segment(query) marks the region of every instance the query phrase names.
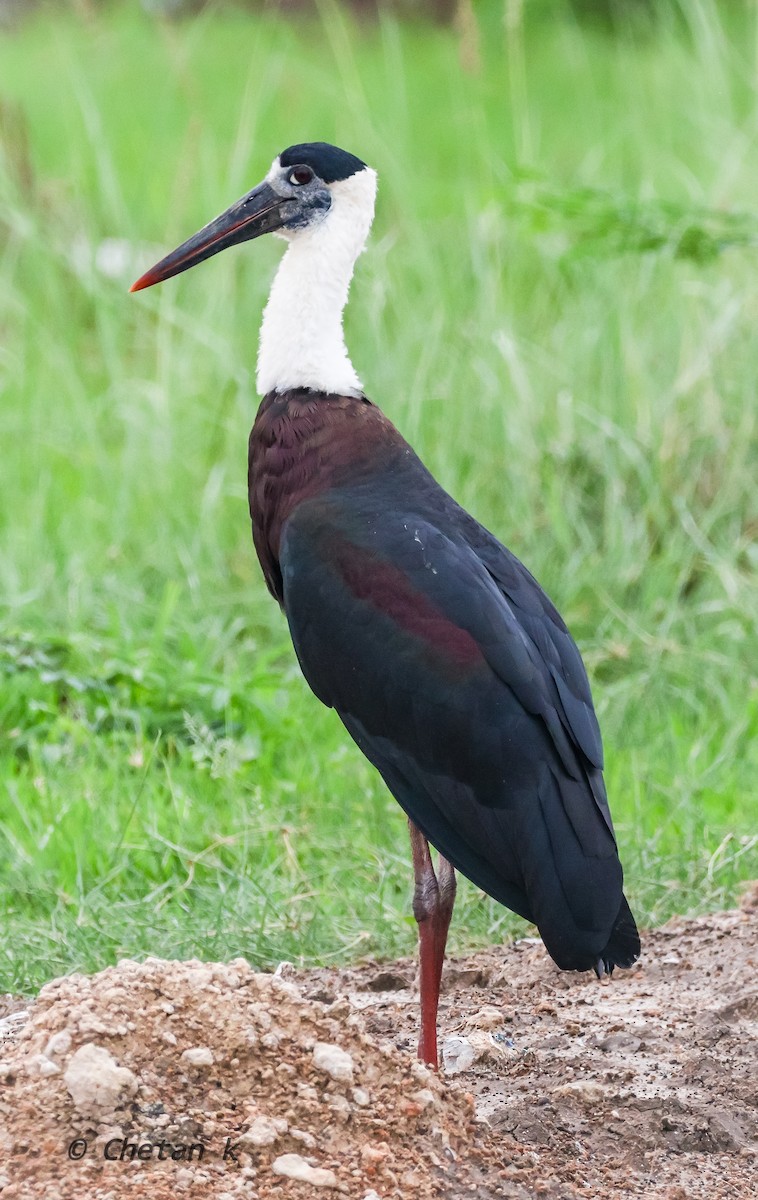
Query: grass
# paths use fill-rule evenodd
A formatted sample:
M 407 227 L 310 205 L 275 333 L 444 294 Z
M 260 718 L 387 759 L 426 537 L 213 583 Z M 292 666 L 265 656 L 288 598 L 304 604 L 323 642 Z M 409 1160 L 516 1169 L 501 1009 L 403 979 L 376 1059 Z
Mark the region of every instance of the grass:
M 319 706 L 300 677 L 282 618 L 263 588 L 250 542 L 245 485 L 246 436 L 256 408 L 253 373 L 258 319 L 280 248 L 273 240 L 242 248 L 139 298 L 124 291 L 137 272 L 244 192 L 287 143 L 321 137 L 355 150 L 381 171 L 376 231 L 357 273 L 347 319 L 348 343 L 369 391 L 413 442 L 440 481 L 523 558 L 559 604 L 587 659 L 606 743 L 609 786 L 632 904 L 644 924 L 733 903 L 743 880 L 758 875 L 755 792 L 758 763 L 758 420 L 756 416 L 758 188 L 755 6 L 696 0 L 634 37 L 578 24 L 567 6 L 538 4 L 525 28 L 517 6 L 481 5 L 462 34 L 389 21 L 359 29 L 326 2 L 318 20 L 288 22 L 227 11 L 168 26 L 120 4 L 86 18 L 51 11 L 0 41 L 0 431 L 4 448 L 0 505 L 0 989 L 33 990 L 52 975 L 146 953 L 323 962 L 413 950 L 409 858 L 402 814 L 330 713 Z M 503 940 L 524 925 L 466 885 L 453 923 L 455 949 Z

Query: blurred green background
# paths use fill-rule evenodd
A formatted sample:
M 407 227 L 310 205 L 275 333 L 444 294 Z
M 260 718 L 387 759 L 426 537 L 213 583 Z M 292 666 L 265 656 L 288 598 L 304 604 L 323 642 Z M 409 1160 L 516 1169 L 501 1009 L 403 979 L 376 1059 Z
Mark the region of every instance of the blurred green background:
M 412 952 L 415 940 L 405 819 L 379 779 L 301 680 L 283 619 L 265 591 L 251 545 L 246 494 L 246 437 L 256 409 L 254 370 L 259 318 L 281 248 L 273 239 L 238 248 L 153 291 L 130 297 L 126 288 L 141 270 L 259 181 L 278 151 L 297 140 L 329 140 L 359 154 L 380 172 L 377 222 L 351 291 L 346 340 L 368 391 L 407 436 L 445 487 L 519 554 L 557 602 L 589 666 L 606 746 L 607 778 L 632 905 L 643 924 L 735 902 L 741 881 L 758 875 L 758 545 L 758 347 L 758 6 L 752 2 L 572 3 L 550 0 L 383 6 L 200 5 L 170 21 L 157 3 L 5 4 L 0 7 L 0 767 L 0 989 L 31 990 L 53 975 L 142 954 L 323 962 Z M 453 942 L 458 951 L 524 931 L 524 924 L 465 884 L 455 914 Z

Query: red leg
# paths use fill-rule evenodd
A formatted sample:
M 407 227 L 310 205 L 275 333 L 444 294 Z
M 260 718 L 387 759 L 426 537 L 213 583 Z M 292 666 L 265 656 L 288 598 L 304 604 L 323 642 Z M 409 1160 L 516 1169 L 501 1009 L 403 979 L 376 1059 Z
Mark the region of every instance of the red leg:
M 419 933 L 421 1027 L 418 1055 L 421 1060 L 436 1069 L 438 1065 L 437 1038 L 437 1016 L 442 968 L 448 931 L 455 899 L 456 882 L 454 869 L 448 861 L 440 855 L 437 876 L 434 870 L 427 840 L 409 819 L 409 826 L 415 881 L 413 909 Z

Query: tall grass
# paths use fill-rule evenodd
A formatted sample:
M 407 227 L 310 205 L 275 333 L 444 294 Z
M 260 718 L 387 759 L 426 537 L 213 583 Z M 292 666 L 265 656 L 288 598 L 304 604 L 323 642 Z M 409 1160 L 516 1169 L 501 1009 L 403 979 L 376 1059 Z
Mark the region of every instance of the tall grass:
M 587 657 L 606 743 L 609 786 L 632 903 L 644 923 L 733 902 L 741 880 L 755 876 L 758 751 L 757 424 L 756 7 L 697 0 L 649 36 L 612 38 L 559 5 L 541 7 L 525 27 L 522 6 L 488 6 L 464 35 L 384 21 L 364 29 L 326 2 L 317 21 L 295 23 L 227 11 L 168 26 L 121 5 L 84 21 L 50 13 L 0 41 L 0 427 L 4 450 L 0 502 L 0 895 L 4 909 L 0 987 L 30 989 L 54 973 L 145 952 L 314 960 L 411 950 L 410 875 L 402 814 L 329 712 L 320 708 L 299 676 L 281 616 L 265 593 L 250 544 L 245 487 L 245 438 L 253 417 L 256 326 L 280 249 L 274 242 L 242 248 L 136 299 L 124 290 L 140 270 L 259 180 L 276 152 L 296 140 L 328 139 L 357 152 L 380 170 L 380 202 L 372 243 L 359 264 L 347 318 L 348 344 L 369 391 L 416 446 L 439 480 L 522 557 L 558 603 Z M 466 886 L 454 922 L 457 948 L 504 938 L 522 924 Z

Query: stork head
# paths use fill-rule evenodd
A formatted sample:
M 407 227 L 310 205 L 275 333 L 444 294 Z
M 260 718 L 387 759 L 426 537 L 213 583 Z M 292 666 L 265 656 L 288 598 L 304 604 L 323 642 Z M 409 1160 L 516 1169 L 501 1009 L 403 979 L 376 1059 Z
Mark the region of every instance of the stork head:
M 272 232 L 292 242 L 315 236 L 320 229 L 337 234 L 337 241 L 346 243 L 354 261 L 365 241 L 373 216 L 377 174 L 358 157 L 327 143 L 315 142 L 293 145 L 276 157 L 264 181 L 146 272 L 132 286 L 131 291 L 138 291 L 184 271 L 230 246 Z M 338 224 L 347 236 L 339 237 Z

